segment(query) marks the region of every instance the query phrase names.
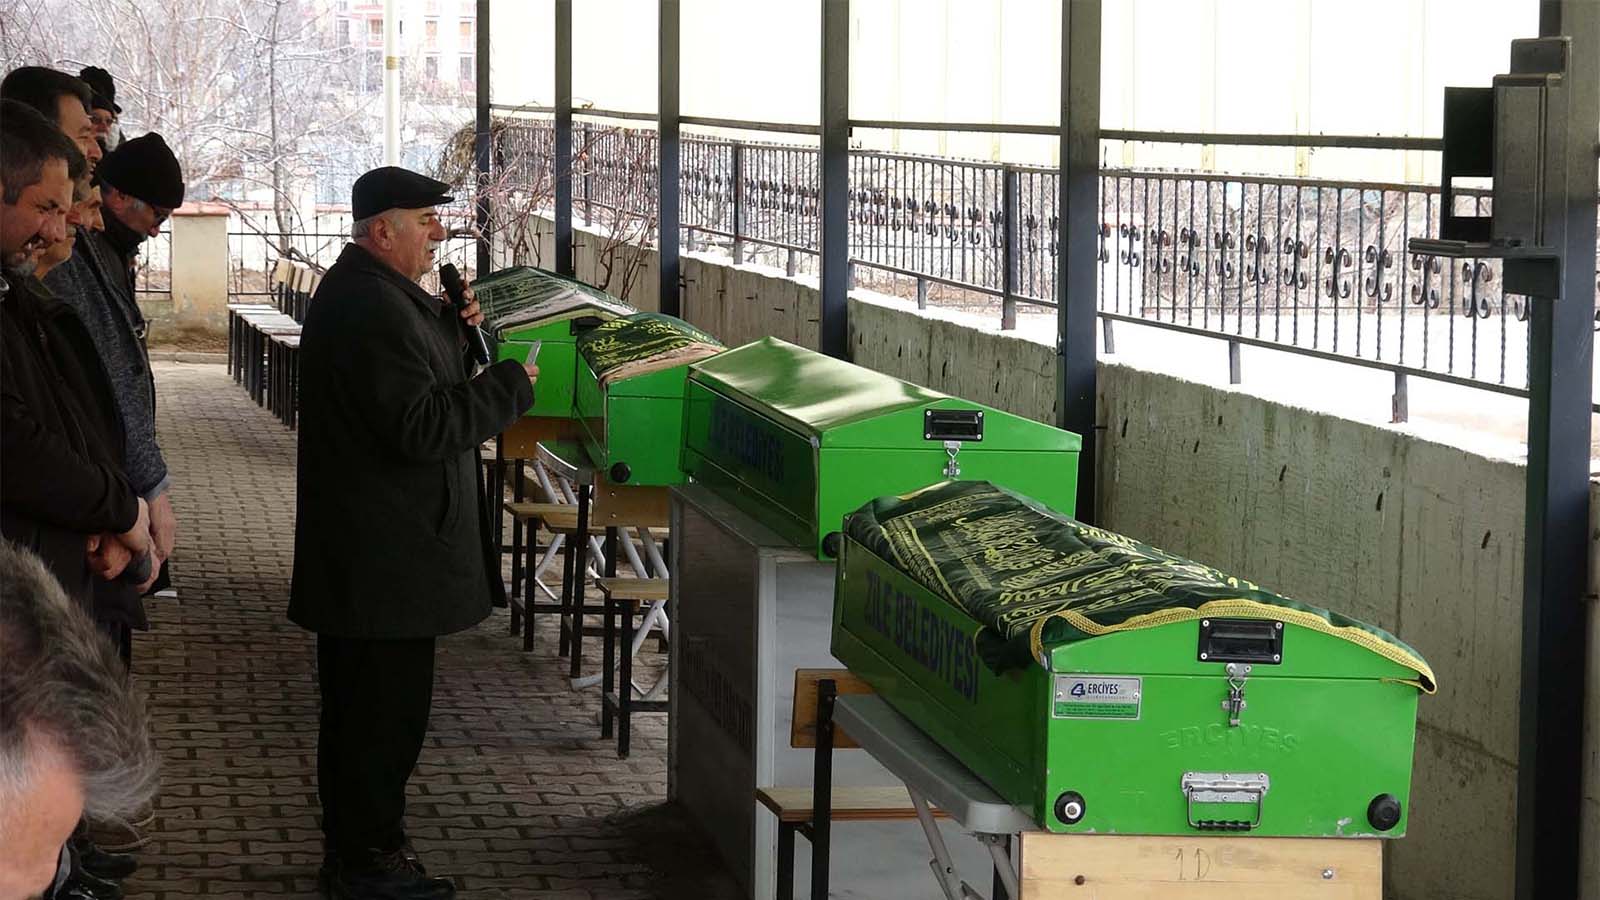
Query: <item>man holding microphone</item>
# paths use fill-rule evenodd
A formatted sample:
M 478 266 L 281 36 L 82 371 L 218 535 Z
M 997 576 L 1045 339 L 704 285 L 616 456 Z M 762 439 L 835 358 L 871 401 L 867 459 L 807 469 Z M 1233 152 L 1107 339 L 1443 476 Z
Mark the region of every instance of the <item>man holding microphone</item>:
M 445 898 L 455 895 L 449 879 L 428 878 L 406 838 L 403 821 L 406 783 L 422 749 L 431 704 L 435 639 L 480 623 L 503 588 L 492 554 L 477 461 L 479 444 L 504 430 L 531 406 L 538 367 L 507 360 L 485 366 L 473 376 L 469 334 L 483 318 L 469 288 L 460 311 L 419 288 L 417 281 L 434 267 L 438 244 L 447 236 L 434 207 L 449 200 L 448 185 L 398 167 L 383 167 L 363 174 L 354 184 L 352 240 L 326 274 L 309 305 L 301 341 L 296 539 L 289 619 L 316 634 L 321 700 L 318 777 L 326 855 L 319 881 L 328 897 Z

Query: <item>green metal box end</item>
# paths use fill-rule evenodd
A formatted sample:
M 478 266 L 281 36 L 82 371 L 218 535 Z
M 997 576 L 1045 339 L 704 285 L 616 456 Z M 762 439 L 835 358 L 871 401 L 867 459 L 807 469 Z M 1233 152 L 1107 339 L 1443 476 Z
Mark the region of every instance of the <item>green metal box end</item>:
M 534 403 L 524 416 L 574 418 L 574 372 L 577 355 L 571 342 L 546 342 L 541 345 L 537 361 L 540 371 L 534 394 Z M 512 359 L 525 364 L 533 345 L 531 341 L 513 340 L 507 339 L 498 343 L 497 360 Z
M 1404 681 L 1415 674 L 1336 637 L 1286 624 L 1283 665 L 1257 666 L 1246 687 L 1247 704 L 1236 727 L 1222 705 L 1229 688 L 1221 665 L 1196 659 L 1198 622 L 1186 621 L 1110 634 L 1049 650 L 1049 670 L 1038 664 L 1002 673 L 993 673 L 978 655 L 979 623 L 846 536 L 838 569 L 832 653 L 1013 805 L 1027 810 L 1049 831 L 1068 833 L 1201 834 L 1189 821 L 1238 817 L 1238 804 L 1190 806 L 1182 787 L 1184 773 L 1266 775 L 1270 782 L 1252 836 L 1399 837 L 1406 833 L 1418 690 Z M 1384 832 L 1369 824 L 1369 806 L 1385 794 L 1398 800 L 1402 816 Z M 1081 685 L 1120 686 L 1135 696 L 1102 702 L 1073 693 Z M 1062 821 L 1056 807 L 1071 792 L 1082 798 L 1083 818 L 1070 826 Z
M 635 377 L 614 381 L 603 392 L 593 371 L 579 360 L 576 366 L 575 414 L 582 424 L 585 449 L 600 471 L 613 481 L 634 486 L 668 486 L 686 482 L 681 463 L 684 411 L 683 393 L 688 364 L 662 369 Z M 627 478 L 619 478 L 622 466 L 627 466 Z
M 955 409 L 981 418 L 981 439 L 961 442 L 956 461 L 961 480 L 989 480 L 1071 513 L 1075 507 L 1081 437 L 1051 426 L 928 389 L 768 337 L 692 365 L 685 394 L 683 469 L 780 535 L 826 560 L 830 537 L 840 533 L 846 516 L 873 498 L 913 491 L 950 478 L 944 441 L 926 435 L 928 412 Z

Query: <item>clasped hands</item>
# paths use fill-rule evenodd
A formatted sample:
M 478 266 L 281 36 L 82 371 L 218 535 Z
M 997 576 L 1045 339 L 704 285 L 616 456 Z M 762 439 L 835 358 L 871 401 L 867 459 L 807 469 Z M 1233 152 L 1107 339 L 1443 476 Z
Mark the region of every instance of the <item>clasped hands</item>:
M 91 535 L 86 540 L 86 550 L 91 571 L 98 577 L 108 581 L 118 578 L 133 561 L 147 554 L 151 556 L 151 570 L 148 579 L 137 587 L 142 594 L 154 583 L 164 562 L 171 554 L 175 538 L 176 525 L 169 496 L 164 492 L 151 503 L 139 497 L 137 520 L 126 532 Z

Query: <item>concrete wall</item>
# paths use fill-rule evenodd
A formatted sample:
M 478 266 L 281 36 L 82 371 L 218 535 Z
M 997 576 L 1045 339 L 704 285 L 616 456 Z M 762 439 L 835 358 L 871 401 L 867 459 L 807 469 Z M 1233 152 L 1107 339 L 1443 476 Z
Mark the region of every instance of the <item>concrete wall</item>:
M 170 245 L 160 241 L 147 241 L 140 252 L 151 271 L 150 285 L 161 286 L 163 272 L 168 278 L 166 293 L 155 289 L 138 295 L 139 306 L 150 325 L 153 345 L 198 341 L 220 345 L 227 328 L 226 306 L 229 301 L 229 209 L 217 203 L 188 204 L 175 211 L 170 221 Z
M 174 323 L 181 327 L 205 330 L 221 334 L 226 334 L 229 272 L 229 246 L 228 241 L 229 211 L 190 207 L 186 206 L 174 212 L 171 220 L 172 242 L 171 289 Z
M 1501 900 L 1512 893 L 1524 514 L 1524 466 L 1386 428 L 1256 398 L 1242 389 L 1224 389 L 1104 361 L 1099 366 L 1099 419 L 1103 426 L 1099 478 L 1103 522 L 1109 527 L 1312 603 L 1324 605 L 1392 630 L 1419 649 L 1435 669 L 1441 689 L 1420 704 L 1409 835 L 1387 845 L 1386 896 L 1395 900 Z M 858 294 L 850 299 L 850 345 L 856 363 L 943 391 L 1050 422 L 1055 414 L 1053 348 L 995 331 L 994 324 L 955 314 L 919 311 L 901 301 Z M 786 278 L 776 269 L 731 266 L 725 258 L 686 254 L 683 263 L 685 317 L 734 346 L 770 333 L 816 347 L 817 291 L 814 282 Z M 1586 900 L 1600 900 L 1600 623 L 1590 591 L 1591 651 L 1587 674 L 1589 701 L 1585 799 Z M 1600 490 L 1595 493 L 1591 577 L 1600 572 Z M 580 278 L 588 265 L 582 241 L 577 255 Z
M 1389 847 L 1388 897 L 1504 898 L 1511 895 L 1516 754 L 1523 499 L 1521 468 L 1383 429 L 1263 402 L 1251 396 L 1114 366 L 1104 366 L 1101 400 L 1108 444 L 1101 474 L 1109 526 L 1238 573 L 1286 594 L 1335 608 L 1394 631 L 1416 646 L 1435 668 L 1442 688 L 1420 703 L 1410 836 Z

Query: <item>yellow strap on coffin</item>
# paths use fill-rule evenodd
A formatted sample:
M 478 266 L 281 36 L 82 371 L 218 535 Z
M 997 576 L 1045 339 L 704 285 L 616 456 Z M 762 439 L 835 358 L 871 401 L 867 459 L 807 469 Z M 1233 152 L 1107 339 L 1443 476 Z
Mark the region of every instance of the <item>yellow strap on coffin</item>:
M 1430 667 L 1422 659 L 1359 628 L 1335 625 L 1314 613 L 1287 607 L 1276 606 L 1242 598 L 1209 601 L 1194 608 L 1182 607 L 1165 609 L 1132 617 L 1115 625 L 1102 625 L 1072 610 L 1053 613 L 1038 620 L 1029 629 L 1030 650 L 1035 660 L 1046 660 L 1042 637 L 1043 628 L 1051 619 L 1061 618 L 1083 633 L 1096 636 L 1212 617 L 1231 617 L 1285 621 L 1352 643 L 1390 661 L 1419 673 L 1419 680 L 1392 679 L 1412 686 L 1431 696 L 1436 690 L 1436 680 Z

